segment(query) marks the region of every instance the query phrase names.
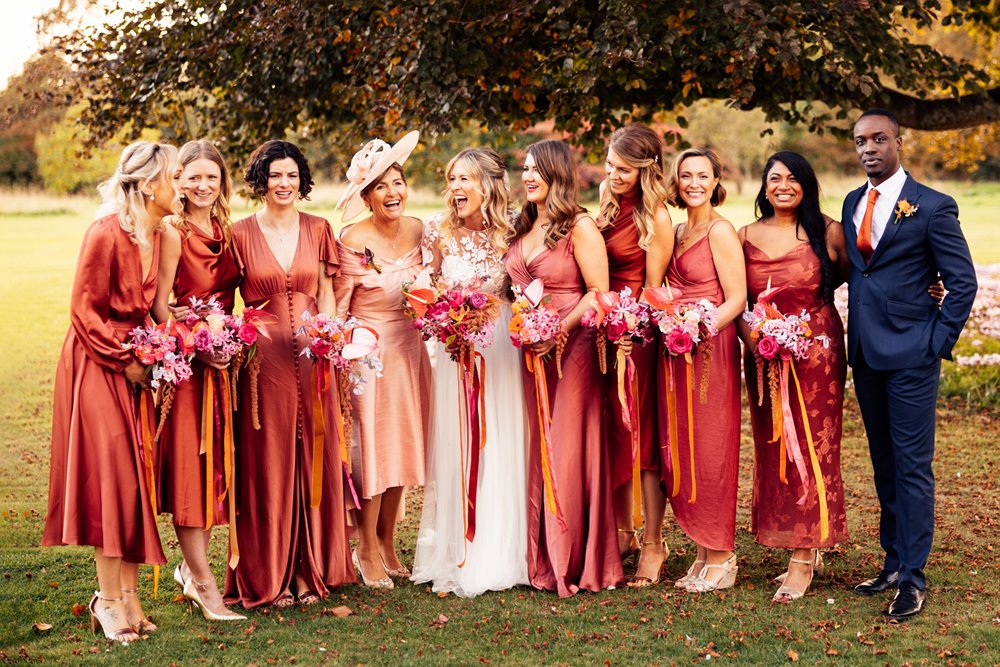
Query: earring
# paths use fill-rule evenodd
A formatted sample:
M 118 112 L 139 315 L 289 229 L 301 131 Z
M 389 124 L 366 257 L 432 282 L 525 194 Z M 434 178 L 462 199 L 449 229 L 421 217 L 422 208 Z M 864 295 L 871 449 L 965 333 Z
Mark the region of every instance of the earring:
M 155 195 L 151 193 L 148 196 L 150 202 L 155 201 Z

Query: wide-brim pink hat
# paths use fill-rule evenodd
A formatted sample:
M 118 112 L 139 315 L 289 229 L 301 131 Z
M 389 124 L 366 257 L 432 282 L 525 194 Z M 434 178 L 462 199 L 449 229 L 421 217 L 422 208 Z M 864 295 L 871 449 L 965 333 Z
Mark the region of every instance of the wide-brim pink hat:
M 347 222 L 362 212 L 365 208 L 361 193 L 366 187 L 379 178 L 393 164 L 404 164 L 419 142 L 419 131 L 411 131 L 402 137 L 396 144 L 391 146 L 380 139 L 371 140 L 353 156 L 345 177 L 349 182 L 336 208 L 343 208 L 342 221 Z

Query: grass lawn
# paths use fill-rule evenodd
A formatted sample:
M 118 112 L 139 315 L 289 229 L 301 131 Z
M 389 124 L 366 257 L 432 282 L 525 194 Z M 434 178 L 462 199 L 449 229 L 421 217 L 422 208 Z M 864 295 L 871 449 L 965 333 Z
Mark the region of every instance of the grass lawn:
M 881 613 L 889 597 L 863 598 L 851 594 L 851 585 L 877 571 L 882 559 L 877 542 L 877 508 L 866 444 L 852 391 L 847 402 L 842 456 L 851 540 L 824 554 L 829 570 L 804 599 L 791 606 L 771 606 L 772 578 L 784 569 L 788 553 L 759 548 L 748 531 L 752 456 L 747 424 L 742 448 L 737 544 L 741 568 L 736 588 L 719 594 L 692 595 L 665 584 L 642 591 L 618 590 L 566 599 L 524 588 L 487 594 L 473 600 L 435 596 L 425 587 L 405 584 L 390 592 L 348 586 L 315 608 L 253 611 L 247 623 L 224 625 L 189 616 L 169 573 L 182 557 L 169 521 L 159 523 L 170 566 L 163 571 L 158 599 L 152 599 L 152 568 L 143 568 L 146 610 L 162 628 L 151 640 L 113 649 L 90 633 L 87 613 L 77 614 L 97 586 L 90 548 L 39 549 L 47 498 L 51 387 L 56 358 L 68 324 L 67 305 L 80 238 L 92 218 L 93 201 L 7 196 L 0 199 L 0 271 L 4 316 L 0 321 L 0 606 L 0 661 L 82 663 L 95 653 L 111 663 L 305 664 L 408 663 L 683 664 L 707 660 L 751 664 L 839 662 L 846 664 L 1000 664 L 1000 571 L 998 567 L 1000 500 L 996 447 L 1000 438 L 997 410 L 975 412 L 953 402 L 938 407 L 937 534 L 928 569 L 930 598 L 925 613 L 906 625 L 889 624 Z M 1000 209 L 1000 185 L 949 185 L 963 212 L 963 224 L 977 263 L 1000 263 L 1000 238 L 992 228 Z M 665 575 L 669 582 L 683 574 L 694 552 L 668 516 L 666 537 L 672 551 Z M 411 561 L 420 506 L 420 491 L 413 491 L 400 535 L 404 560 Z M 753 217 L 749 195 L 737 196 L 721 210 L 736 223 Z M 330 216 L 335 195 L 320 188 L 307 210 Z M 221 581 L 226 531 L 219 529 L 213 544 L 213 563 Z M 828 212 L 839 215 L 839 199 L 851 183 L 829 193 Z M 410 211 L 422 216 L 434 209 L 431 198 Z M 354 613 L 341 619 L 332 610 L 343 604 Z M 34 631 L 35 621 L 53 625 L 48 632 Z

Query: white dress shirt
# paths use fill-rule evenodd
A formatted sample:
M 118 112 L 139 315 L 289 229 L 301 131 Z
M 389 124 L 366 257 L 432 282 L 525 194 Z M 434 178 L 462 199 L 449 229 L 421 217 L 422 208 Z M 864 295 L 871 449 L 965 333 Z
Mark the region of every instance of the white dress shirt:
M 874 251 L 890 219 L 894 219 L 895 211 L 908 174 L 900 166 L 894 174 L 878 186 L 874 186 L 869 182 L 864 194 L 860 197 L 853 216 L 855 230 L 859 231 L 867 205 L 867 196 L 871 189 L 876 189 L 880 193 L 874 204 L 871 231 L 871 244 Z

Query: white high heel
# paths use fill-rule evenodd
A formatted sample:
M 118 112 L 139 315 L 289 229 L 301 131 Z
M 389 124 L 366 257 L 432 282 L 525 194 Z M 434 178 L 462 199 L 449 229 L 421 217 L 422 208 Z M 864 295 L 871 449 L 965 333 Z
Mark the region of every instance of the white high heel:
M 803 597 L 808 590 L 812 582 L 815 575 L 823 576 L 824 570 L 824 566 L 821 554 L 819 549 L 813 549 L 813 557 L 807 560 L 791 558 L 790 562 L 811 566 L 809 577 L 805 587 L 800 591 L 783 584 L 787 575 L 787 571 L 780 578 L 782 584 L 773 596 L 772 601 L 780 603 L 788 603 Z
M 687 591 L 701 593 L 727 589 L 734 586 L 738 569 L 736 562 L 736 556 L 734 553 L 731 557 L 721 564 L 706 564 L 702 569 L 698 576 L 689 582 L 685 588 Z M 705 577 L 710 569 L 720 569 L 724 571 L 723 576 L 716 582 Z
M 107 613 L 107 608 L 101 612 L 97 611 L 96 606 L 98 599 L 108 602 L 117 602 L 124 603 L 124 598 L 106 598 L 101 596 L 99 592 L 96 591 L 89 605 L 89 609 L 91 620 L 91 629 L 96 634 L 103 634 L 107 639 L 127 646 L 132 641 L 136 641 L 140 639 L 139 635 L 129 624 L 124 628 L 113 630 L 109 629 L 113 618 L 102 618 L 101 613 Z

